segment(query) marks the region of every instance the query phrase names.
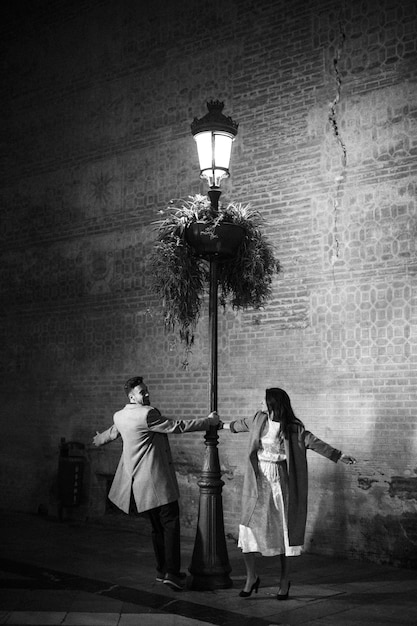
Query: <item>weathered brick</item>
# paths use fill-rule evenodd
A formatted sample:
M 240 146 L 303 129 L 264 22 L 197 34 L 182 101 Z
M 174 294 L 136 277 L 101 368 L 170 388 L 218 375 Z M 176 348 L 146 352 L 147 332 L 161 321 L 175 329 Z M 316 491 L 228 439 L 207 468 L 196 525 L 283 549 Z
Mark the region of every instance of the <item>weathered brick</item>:
M 3 505 L 26 511 L 52 505 L 60 437 L 89 443 L 95 430 L 110 425 L 113 412 L 124 403 L 123 380 L 135 373 L 142 373 L 150 386 L 154 403 L 169 417 L 205 416 L 209 409 L 209 361 L 207 299 L 185 370 L 185 351 L 174 332 L 165 333 L 160 303 L 151 293 L 147 259 L 156 234 L 151 224 L 170 199 L 207 191 L 198 178 L 195 146 L 188 128 L 194 116 L 204 115 L 206 99 L 225 100 L 225 112 L 240 122 L 229 179 L 223 185 L 223 198 L 250 203 L 266 218 L 265 227 L 282 263 L 282 272 L 274 281 L 272 298 L 264 310 L 219 313 L 219 411 L 226 419 L 254 414 L 266 387 L 280 385 L 290 393 L 297 414 L 315 434 L 359 457 L 358 467 L 335 466 L 309 453 L 312 477 L 306 549 L 405 565 L 415 545 L 410 528 L 417 515 L 414 494 L 417 288 L 416 233 L 416 124 L 417 10 L 414 2 L 347 3 L 268 0 L 211 2 L 155 3 L 116 4 L 106 0 L 95 7 L 58 2 L 51 8 L 40 2 L 25 16 L 15 6 L 2 26 L 4 75 L 0 95 L 3 113 L 0 163 L 2 320 L 1 387 L 3 419 L 0 426 L 5 449 L 0 462 Z M 205 448 L 202 433 L 171 438 L 183 497 L 183 531 L 194 535 L 198 501 L 197 478 Z M 222 432 L 219 446 L 224 477 L 223 502 L 226 534 L 236 537 L 246 438 Z M 110 473 L 121 447 L 116 442 L 99 457 Z M 104 486 L 92 481 L 92 491 L 103 493 Z

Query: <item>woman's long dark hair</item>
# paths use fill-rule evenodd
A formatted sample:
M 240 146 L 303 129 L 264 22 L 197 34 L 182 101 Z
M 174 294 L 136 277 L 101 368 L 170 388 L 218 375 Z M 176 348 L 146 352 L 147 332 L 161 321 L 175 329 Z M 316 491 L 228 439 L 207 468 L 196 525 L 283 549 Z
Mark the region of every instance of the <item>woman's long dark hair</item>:
M 283 389 L 277 388 L 268 388 L 266 391 L 265 399 L 269 414 L 274 421 L 279 421 L 286 440 L 288 437 L 290 423 L 300 423 L 300 420 L 296 417 L 292 408 L 290 399 L 287 393 Z

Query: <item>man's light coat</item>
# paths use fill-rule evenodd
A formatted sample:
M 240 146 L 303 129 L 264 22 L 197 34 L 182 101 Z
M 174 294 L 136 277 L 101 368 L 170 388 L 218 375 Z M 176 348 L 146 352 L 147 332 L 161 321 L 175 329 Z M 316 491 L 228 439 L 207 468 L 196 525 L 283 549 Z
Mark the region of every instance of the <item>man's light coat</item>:
M 123 450 L 109 494 L 109 499 L 125 513 L 129 513 L 132 494 L 139 513 L 179 499 L 179 490 L 167 434 L 180 434 L 186 432 L 208 430 L 211 422 L 210 418 L 187 420 L 171 420 L 162 416 L 158 410 L 150 406 L 135 404 L 127 404 L 123 409 L 115 413 L 113 418 L 114 424 L 108 429 L 96 436 L 98 445 L 106 444 L 121 436 L 123 440 Z

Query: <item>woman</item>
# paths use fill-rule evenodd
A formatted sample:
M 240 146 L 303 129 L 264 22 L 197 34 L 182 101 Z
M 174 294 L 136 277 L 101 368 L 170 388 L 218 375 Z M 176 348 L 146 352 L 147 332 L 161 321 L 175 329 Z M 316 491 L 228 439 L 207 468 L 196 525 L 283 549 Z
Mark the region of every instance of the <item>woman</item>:
M 256 555 L 271 556 L 280 555 L 281 565 L 280 587 L 277 596 L 278 601 L 288 599 L 290 586 L 288 557 L 300 555 L 304 538 L 307 510 L 307 471 L 306 448 L 310 449 L 336 462 L 340 460 L 347 464 L 357 463 L 355 459 L 330 446 L 305 429 L 303 424 L 294 414 L 289 397 L 283 389 L 271 388 L 267 390 L 261 409 L 253 418 L 233 421 L 221 425 L 233 433 L 250 432 L 249 455 L 244 476 L 241 519 L 238 544 L 242 551 L 246 569 L 246 583 L 239 596 L 248 597 L 259 588 L 260 580 L 256 572 Z

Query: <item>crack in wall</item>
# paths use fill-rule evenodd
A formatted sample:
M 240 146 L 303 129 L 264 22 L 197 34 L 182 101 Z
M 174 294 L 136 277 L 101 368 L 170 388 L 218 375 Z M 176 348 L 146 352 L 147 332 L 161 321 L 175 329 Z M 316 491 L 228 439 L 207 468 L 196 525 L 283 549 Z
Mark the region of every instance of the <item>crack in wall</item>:
M 334 99 L 330 104 L 328 118 L 332 128 L 334 136 L 342 151 L 342 164 L 343 168 L 346 167 L 347 161 L 347 151 L 346 146 L 342 138 L 340 133 L 336 110 L 341 98 L 342 84 L 341 75 L 339 71 L 339 63 L 344 47 L 346 36 L 341 21 L 339 21 L 339 42 L 333 60 L 333 64 L 336 86 L 336 94 Z
M 331 262 L 334 272 L 334 266 L 340 255 L 340 243 L 338 231 L 338 212 L 340 208 L 346 174 L 347 160 L 347 151 L 346 146 L 341 136 L 337 114 L 337 108 L 340 102 L 342 89 L 342 79 L 339 70 L 339 62 L 343 52 L 346 35 L 341 20 L 339 20 L 339 42 L 337 46 L 333 60 L 333 67 L 336 85 L 336 93 L 334 99 L 329 105 L 328 119 L 330 123 L 334 136 L 341 151 L 341 168 L 340 173 L 334 178 L 335 186 L 333 193 L 333 206 L 334 222 L 333 226 L 334 240 L 334 245 L 331 257 Z

